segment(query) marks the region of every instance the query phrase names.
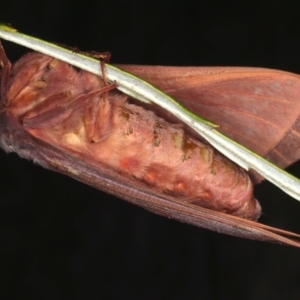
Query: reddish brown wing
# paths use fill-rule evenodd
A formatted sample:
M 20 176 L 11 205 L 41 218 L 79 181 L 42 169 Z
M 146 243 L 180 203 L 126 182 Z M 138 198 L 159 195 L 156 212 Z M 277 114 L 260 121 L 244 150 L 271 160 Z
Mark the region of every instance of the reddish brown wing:
M 255 152 L 263 156 L 280 167 L 284 168 L 300 158 L 300 123 L 299 118 L 300 100 L 300 76 L 295 74 L 276 70 L 256 68 L 228 67 L 173 67 L 122 65 L 120 67 L 143 78 L 172 96 L 194 112 L 221 126 L 218 130 Z
M 230 215 L 200 207 L 161 193 L 157 190 L 150 188 L 146 185 L 131 178 L 125 177 L 112 170 L 107 168 L 103 164 L 102 168 L 96 168 L 88 163 L 73 156 L 72 153 L 66 152 L 52 145 L 36 139 L 20 129 L 14 137 L 16 139 L 14 147 L 15 152 L 22 156 L 33 160 L 44 167 L 67 175 L 101 190 L 117 196 L 146 209 L 160 215 L 221 233 L 256 240 L 281 243 L 293 246 L 300 247 L 300 236 L 296 234 Z
M 299 236 L 294 234 L 226 214 L 206 209 L 200 207 L 163 194 L 158 190 L 149 187 L 137 180 L 123 176 L 108 168 L 104 165 L 100 168 L 84 160 L 74 156 L 72 152 L 37 138 L 30 134 L 14 115 L 12 110 L 10 115 L 6 114 L 5 109 L 1 111 L 0 127 L 2 136 L 1 141 L 2 147 L 7 151 L 15 151 L 21 156 L 34 161 L 45 167 L 68 175 L 95 187 L 113 194 L 125 199 L 132 203 L 136 204 L 156 213 L 185 222 L 220 232 L 241 237 L 266 241 L 279 242 L 300 247 L 300 243 L 292 239 L 299 239 Z M 1 75 L 1 93 L 2 109 L 6 104 L 6 95 L 9 91 L 9 78 L 10 65 L 3 51 L 0 56 L 3 67 Z M 28 69 L 23 69 L 25 78 L 33 75 L 46 66 L 40 66 L 37 60 L 32 60 L 30 69 L 31 75 L 27 73 Z M 27 80 L 18 83 L 26 93 Z M 63 76 L 57 83 L 57 92 L 61 91 L 59 85 L 63 84 Z M 58 93 L 59 97 L 68 97 L 68 93 L 64 94 Z M 35 84 L 43 85 L 43 81 L 39 81 Z M 38 121 L 34 116 L 30 116 L 34 119 L 34 123 Z M 31 101 L 26 104 L 31 106 Z M 42 114 L 43 106 L 40 107 Z M 52 113 L 56 108 L 50 111 Z M 49 120 L 53 119 L 52 115 Z M 35 86 L 38 88 L 42 86 Z

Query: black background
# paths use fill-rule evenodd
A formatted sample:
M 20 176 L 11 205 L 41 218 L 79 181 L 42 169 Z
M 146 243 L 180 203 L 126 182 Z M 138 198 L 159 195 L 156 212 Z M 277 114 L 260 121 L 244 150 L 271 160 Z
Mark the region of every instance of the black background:
M 240 239 L 211 232 L 157 216 L 64 176 L 43 169 L 17 157 L 0 151 L 0 299 L 21 299 L 28 295 L 31 299 L 247 299 L 300 299 L 300 250 L 290 247 Z M 0 10 L 0 21 L 9 22 L 22 32 L 55 42 L 77 47 L 83 50 L 111 51 L 113 55 L 112 62 L 133 64 L 253 66 L 267 67 L 286 70 L 300 74 L 300 21 L 297 1 L 197 1 L 161 0 L 157 3 L 138 1 L 80 1 L 23 1 L 2 2 Z M 256 188 L 256 197 L 261 200 L 264 213 L 261 222 L 300 233 L 300 205 L 270 184 L 265 182 Z M 29 50 L 5 41 L 4 45 L 10 59 L 14 61 Z M 300 163 L 288 169 L 300 177 Z

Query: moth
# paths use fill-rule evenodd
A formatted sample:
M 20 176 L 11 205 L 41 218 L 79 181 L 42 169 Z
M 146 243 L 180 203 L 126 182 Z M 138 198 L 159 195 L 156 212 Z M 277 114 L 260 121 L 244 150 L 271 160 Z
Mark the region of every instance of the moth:
M 261 177 L 254 173 L 250 175 L 227 159 L 164 112 L 150 105 L 142 105 L 115 89 L 117 84 L 107 85 L 100 77 L 75 68 L 54 58 L 35 52 L 27 54 L 12 66 L 1 46 L 0 59 L 1 63 L 0 146 L 7 152 L 14 152 L 46 168 L 62 173 L 131 202 L 155 213 L 184 222 L 223 233 L 251 239 L 283 243 L 299 247 L 299 235 L 255 222 L 259 217 L 261 209 L 259 203 L 253 196 L 253 183 L 261 181 Z M 293 129 L 287 135 L 287 128 L 278 123 L 280 113 L 295 114 L 295 109 L 288 104 L 300 93 L 299 76 L 279 71 L 245 68 L 190 68 L 135 66 L 120 66 L 125 69 L 143 78 L 176 98 L 191 110 L 221 125 L 221 130 L 250 149 L 283 167 L 299 158 L 293 143 L 297 131 Z M 270 114 L 270 103 L 275 106 Z M 224 116 L 229 121 L 224 123 Z

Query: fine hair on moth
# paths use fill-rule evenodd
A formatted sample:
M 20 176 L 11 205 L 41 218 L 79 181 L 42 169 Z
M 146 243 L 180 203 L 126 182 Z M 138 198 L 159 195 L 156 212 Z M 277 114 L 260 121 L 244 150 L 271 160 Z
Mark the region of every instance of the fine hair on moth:
M 207 143 L 191 134 L 183 125 L 164 118 L 162 113 L 151 110 L 151 105 L 141 105 L 123 93 L 116 90 L 118 83 L 108 84 L 106 79 L 76 68 L 55 58 L 36 52 L 26 54 L 12 66 L 1 46 L 0 58 L 1 62 L 0 145 L 6 152 L 14 152 L 46 168 L 63 173 L 97 188 L 120 197 L 132 203 L 159 214 L 201 227 L 236 236 L 259 240 L 283 243 L 299 247 L 298 235 L 293 233 L 261 224 L 256 221 L 261 213 L 260 205 L 253 195 L 253 184 L 262 179 L 256 174 L 249 174 L 221 154 Z M 219 105 L 225 107 L 225 114 L 232 116 L 232 124 L 222 124 L 219 109 L 215 110 L 215 122 L 228 131 L 232 130 L 234 137 L 243 137 L 250 147 L 262 155 L 273 155 L 275 163 L 282 164 L 269 149 L 276 141 L 267 142 L 265 147 L 260 145 L 259 132 L 264 124 L 263 120 L 251 132 L 241 133 L 236 125 L 247 114 L 254 114 L 248 106 L 259 98 L 272 98 L 276 91 L 270 88 L 270 81 L 274 80 L 284 86 L 288 80 L 298 81 L 300 91 L 300 79 L 296 75 L 274 70 L 243 68 L 212 68 L 136 66 L 119 66 L 141 77 L 165 91 L 172 93 L 177 100 L 185 99 L 184 105 L 199 114 L 206 110 L 208 119 L 214 114 L 213 110 L 219 96 Z M 250 103 L 239 102 L 240 115 L 234 116 L 234 109 L 225 100 L 230 96 L 244 98 Z M 263 92 L 251 95 L 251 89 L 259 87 Z M 297 158 L 289 156 L 283 163 L 288 164 Z M 225 88 L 231 91 L 220 97 Z M 256 117 L 249 117 L 249 123 L 253 123 Z

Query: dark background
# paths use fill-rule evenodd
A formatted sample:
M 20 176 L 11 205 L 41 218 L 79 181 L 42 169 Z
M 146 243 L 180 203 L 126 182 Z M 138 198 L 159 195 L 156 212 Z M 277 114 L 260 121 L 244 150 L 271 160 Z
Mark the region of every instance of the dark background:
M 211 232 L 160 217 L 66 177 L 43 169 L 17 157 L 0 152 L 0 299 L 22 299 L 27 296 L 33 299 L 255 299 L 300 299 L 300 250 L 296 248 L 240 239 Z M 297 1 L 227 1 L 198 1 L 160 0 L 157 4 L 140 1 L 81 1 L 79 5 L 73 1 L 20 1 L 2 2 L 0 10 L 0 21 L 9 22 L 22 32 L 55 42 L 77 47 L 83 50 L 111 51 L 113 55 L 112 62 L 129 64 L 256 66 L 282 69 L 300 74 L 300 21 Z M 264 214 L 261 222 L 300 233 L 300 204 L 290 198 L 269 183 L 265 182 L 256 188 L 256 197 L 261 200 Z M 29 50 L 5 41 L 4 45 L 10 59 L 14 61 Z M 300 176 L 300 163 L 288 169 L 295 175 Z

